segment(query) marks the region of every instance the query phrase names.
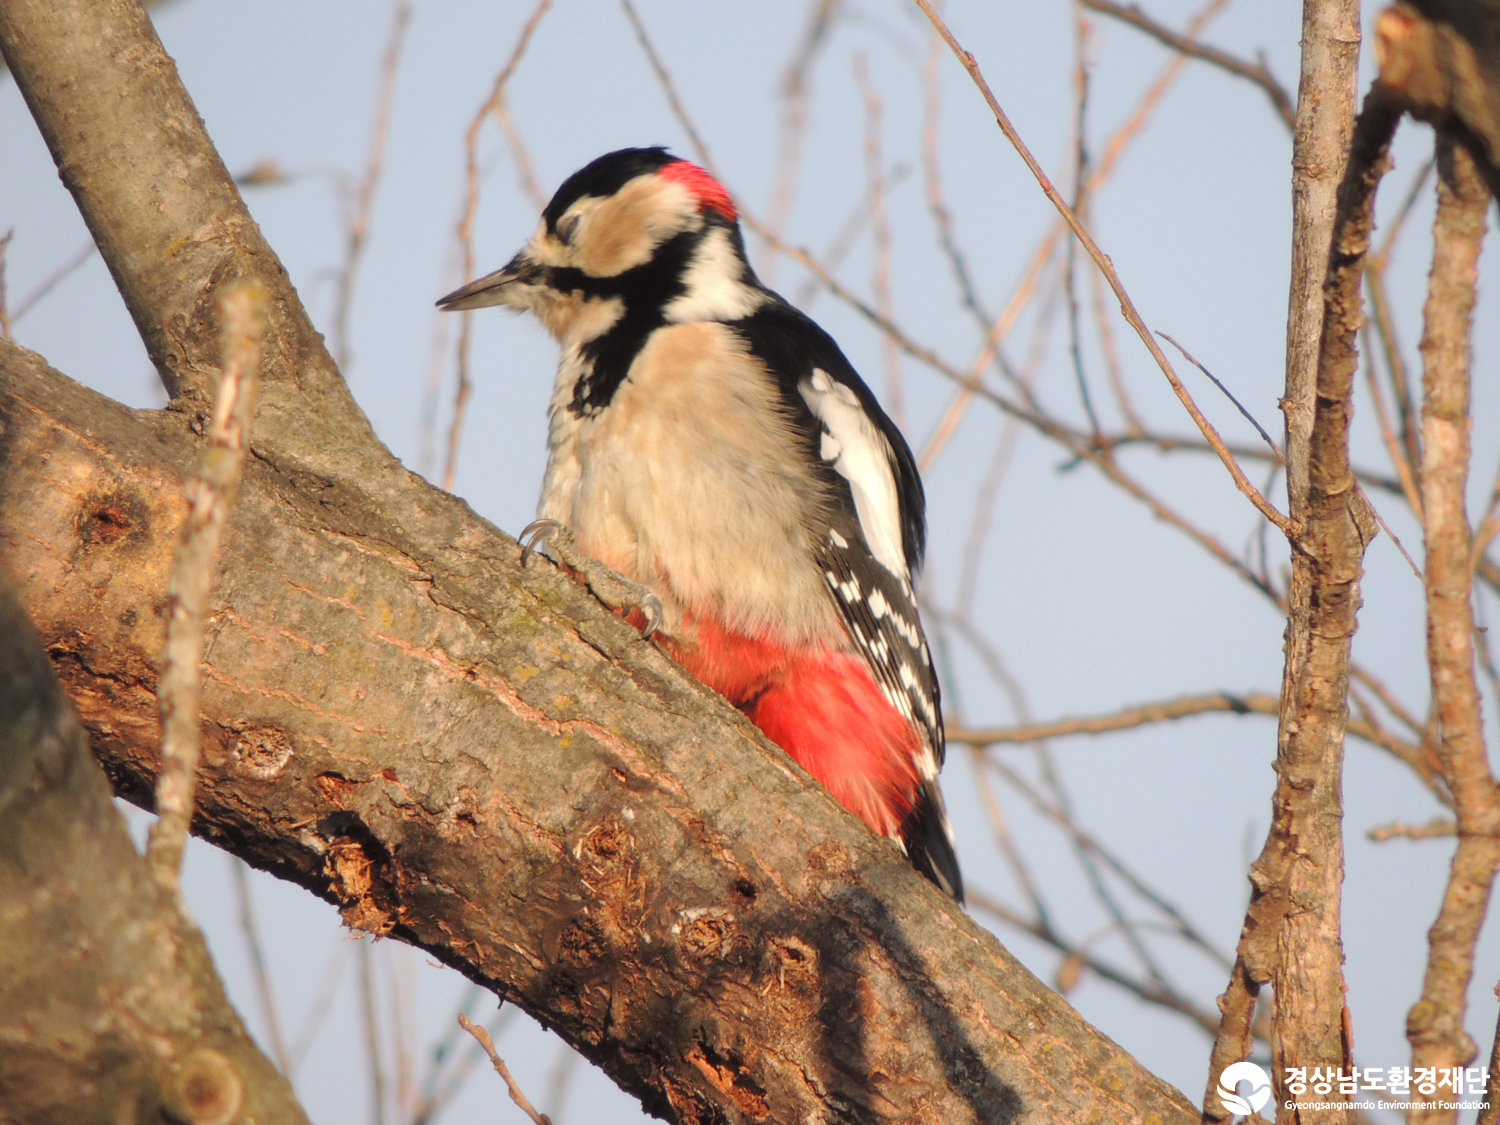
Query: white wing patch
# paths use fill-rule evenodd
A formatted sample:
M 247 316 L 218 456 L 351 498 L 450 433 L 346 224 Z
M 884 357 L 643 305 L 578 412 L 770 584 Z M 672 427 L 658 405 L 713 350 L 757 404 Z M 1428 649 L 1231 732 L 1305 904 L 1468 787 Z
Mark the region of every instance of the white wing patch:
M 888 443 L 868 417 L 853 390 L 816 368 L 810 378 L 799 383 L 799 390 L 811 411 L 825 428 L 819 452 L 849 483 L 860 525 L 871 554 L 893 575 L 904 581 L 908 574 L 903 544 L 898 496 Z

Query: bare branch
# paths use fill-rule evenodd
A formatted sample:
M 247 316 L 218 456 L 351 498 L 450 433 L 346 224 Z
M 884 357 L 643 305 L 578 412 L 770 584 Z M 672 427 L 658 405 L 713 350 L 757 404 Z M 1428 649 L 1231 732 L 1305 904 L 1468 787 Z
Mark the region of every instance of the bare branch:
M 465 1014 L 460 1013 L 458 1020 L 459 1025 L 476 1039 L 489 1058 L 493 1067 L 505 1082 L 511 1099 L 528 1117 L 536 1125 L 552 1125 L 549 1116 L 537 1112 L 515 1081 L 506 1065 L 496 1052 L 491 1036 L 485 1028 L 470 1021 Z
M 865 148 L 867 185 L 871 231 L 874 248 L 872 287 L 877 309 L 888 318 L 895 318 L 891 280 L 892 250 L 892 234 L 886 207 L 884 163 L 882 152 L 883 104 L 869 71 L 868 60 L 861 51 L 854 55 L 854 73 L 865 107 L 866 125 Z M 882 348 L 885 370 L 885 407 L 898 428 L 905 430 L 906 418 L 900 366 L 900 350 L 889 337 L 882 337 Z
M 974 907 L 991 914 L 1000 920 L 1050 945 L 1069 958 L 1079 958 L 1088 969 L 1147 1002 L 1182 1014 L 1210 1034 L 1218 1027 L 1218 1020 L 1212 1013 L 1159 983 L 1139 981 L 1129 974 L 1068 942 L 1045 924 L 1025 917 L 981 890 L 968 888 L 967 897 Z
M 6 258 L 8 248 L 14 236 L 13 227 L 0 239 L 0 338 L 7 340 L 13 339 L 11 332 L 11 320 L 8 309 L 6 274 Z
M 947 742 L 977 746 L 1028 743 L 1071 735 L 1108 733 L 1202 714 L 1221 713 L 1274 715 L 1278 713 L 1278 701 L 1276 697 L 1261 693 L 1236 694 L 1217 692 L 1203 695 L 1185 696 L 1164 702 L 1144 704 L 1107 715 L 1060 720 L 1050 723 L 987 729 L 950 728 L 946 733 Z
M 90 239 L 77 252 L 43 280 L 17 304 L 10 316 L 10 323 L 14 324 L 27 314 L 36 304 L 50 293 L 55 287 L 87 262 L 97 251 L 97 245 Z
M 479 195 L 478 136 L 484 121 L 502 105 L 506 87 L 524 55 L 538 24 L 551 6 L 552 0 L 540 0 L 523 27 L 509 58 L 496 77 L 490 95 L 477 111 L 466 132 L 466 195 L 457 234 L 462 251 L 462 284 L 468 284 L 475 277 L 475 256 L 473 238 Z M 450 493 L 454 488 L 458 455 L 472 387 L 470 372 L 470 354 L 472 334 L 472 310 L 462 311 L 456 352 L 457 384 L 453 414 L 450 424 L 442 487 Z
M 1106 0 L 1079 0 L 1085 7 L 1111 16 L 1139 29 L 1165 45 L 1189 57 L 1200 59 L 1259 86 L 1269 97 L 1279 117 L 1289 130 L 1295 129 L 1296 115 L 1290 96 L 1271 74 L 1263 61 L 1251 64 L 1220 50 L 1179 34 L 1148 16 L 1135 3 L 1128 6 Z
M 349 219 L 344 263 L 338 274 L 332 333 L 335 361 L 347 379 L 352 361 L 349 336 L 356 279 L 371 226 L 374 200 L 383 169 L 386 141 L 388 136 L 400 53 L 411 14 L 411 0 L 395 0 L 389 37 L 381 65 L 375 115 L 371 130 L 365 171 L 355 188 Z
M 1417 825 L 1399 821 L 1369 829 L 1366 834 L 1367 838 L 1373 842 L 1383 842 L 1397 838 L 1416 840 L 1450 837 L 1457 835 L 1456 822 L 1450 818 L 1435 817 L 1425 824 Z
M 1500 1118 L 1500 1097 L 1496 1096 L 1495 1091 L 1500 1090 L 1500 1026 L 1497 1026 L 1489 1062 L 1486 1089 L 1489 1093 L 1486 1103 L 1478 1113 L 1475 1125 L 1495 1125 Z M 1500 997 L 1500 985 L 1496 985 L 1495 994 Z
M 248 866 L 237 857 L 227 855 L 223 858 L 230 868 L 237 904 L 241 929 L 244 939 L 273 1057 L 278 1070 L 290 1080 L 293 1074 L 291 1058 L 286 1049 L 274 987 L 265 958 L 255 913 Z
M 1389 164 L 1387 149 L 1401 115 L 1376 89 L 1360 113 L 1339 185 L 1330 251 L 1316 257 L 1316 229 L 1297 226 L 1287 371 L 1288 483 L 1292 512 L 1307 528 L 1295 543 L 1277 750 L 1277 782 L 1267 843 L 1251 869 L 1251 898 L 1228 988 L 1218 1001 L 1224 1020 L 1212 1052 L 1202 1113 L 1211 1122 L 1228 1115 L 1213 1091 L 1222 1069 L 1250 1054 L 1250 1024 L 1262 984 L 1273 983 L 1273 1077 L 1278 1103 L 1285 1100 L 1285 1067 L 1352 1067 L 1344 995 L 1341 930 L 1343 740 L 1348 725 L 1349 660 L 1363 555 L 1375 528 L 1349 465 L 1349 423 L 1355 361 L 1353 338 L 1360 322 L 1360 283 L 1370 239 L 1375 189 Z M 1316 152 L 1339 165 L 1347 110 L 1352 109 L 1359 7 L 1349 0 L 1328 0 L 1305 8 L 1303 79 L 1294 167 L 1302 177 Z M 1320 325 L 1315 385 L 1303 387 L 1302 345 L 1313 324 Z M 1346 1121 L 1350 1111 L 1334 1107 L 1297 1110 L 1304 1123 Z M 1321 290 L 1324 308 L 1316 319 L 1303 314 L 1302 295 Z M 1301 179 L 1294 194 L 1301 208 L 1315 195 L 1316 183 Z M 1306 394 L 1313 405 L 1310 430 L 1303 428 L 1298 410 Z M 1316 270 L 1325 280 L 1320 287 L 1296 270 Z
M 360 1023 L 363 1032 L 373 1125 L 386 1125 L 386 1085 L 379 1011 L 376 995 L 372 962 L 373 950 L 373 939 L 367 935 L 360 935 L 357 950 Z
M 775 178 L 766 219 L 768 227 L 779 234 L 783 232 L 794 204 L 812 91 L 811 74 L 814 62 L 827 42 L 839 15 L 842 0 L 810 0 L 807 26 L 785 70 L 781 85 L 783 107 Z M 763 246 L 756 269 L 768 287 L 774 288 L 778 259 L 769 246 Z
M 1454 802 L 1458 839 L 1440 912 L 1429 934 L 1429 953 L 1421 998 L 1406 1019 L 1414 1067 L 1465 1067 L 1478 1051 L 1464 1027 L 1467 989 L 1473 972 L 1474 951 L 1500 859 L 1500 794 L 1489 768 L 1482 729 L 1481 703 L 1474 671 L 1471 544 L 1464 497 L 1469 467 L 1469 336 L 1489 193 L 1468 149 L 1440 131 L 1438 206 L 1434 229 L 1435 246 L 1421 350 L 1424 360 L 1422 496 L 1426 533 L 1427 636 L 1434 712 L 1441 735 L 1438 753 Z M 1418 1109 L 1412 1119 L 1432 1125 L 1456 1120 L 1455 1110 Z
M 1017 133 L 987 84 L 972 54 L 962 48 L 927 0 L 915 0 L 968 72 L 988 104 L 1002 132 L 1021 156 L 1049 199 L 1104 275 L 1120 303 L 1122 312 L 1166 377 L 1174 392 L 1229 472 L 1236 486 L 1266 518 L 1291 538 L 1301 532 L 1295 522 L 1278 512 L 1248 480 L 1214 428 L 1202 414 L 1136 310 L 1108 257 L 1104 254 L 1050 181 Z
M 174 893 L 179 890 L 182 854 L 193 810 L 200 739 L 199 699 L 208 604 L 222 531 L 234 496 L 248 446 L 248 432 L 259 395 L 258 374 L 262 339 L 266 330 L 270 294 L 256 281 L 233 283 L 220 296 L 222 344 L 222 373 L 208 436 L 209 445 L 197 477 L 187 485 L 188 512 L 172 569 L 166 654 L 158 690 L 162 725 L 162 764 L 156 788 L 157 821 L 151 834 L 146 856 L 160 885 Z

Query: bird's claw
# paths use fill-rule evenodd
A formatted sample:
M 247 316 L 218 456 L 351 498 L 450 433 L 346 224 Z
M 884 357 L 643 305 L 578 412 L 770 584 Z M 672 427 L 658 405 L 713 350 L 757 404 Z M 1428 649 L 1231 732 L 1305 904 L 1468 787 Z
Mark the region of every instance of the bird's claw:
M 539 544 L 551 545 L 552 541 L 558 537 L 558 533 L 567 530 L 559 521 L 547 518 L 538 518 L 524 527 L 518 537 L 522 547 L 520 563 L 524 569 L 530 556 L 537 548 Z
M 522 546 L 521 565 L 525 566 L 529 556 L 543 545 L 567 568 L 583 579 L 591 592 L 610 609 L 619 610 L 635 607 L 640 609 L 645 619 L 642 637 L 648 640 L 657 630 L 665 616 L 663 604 L 654 592 L 615 571 L 602 562 L 584 555 L 578 548 L 572 532 L 559 521 L 541 517 L 523 528 L 518 538 Z

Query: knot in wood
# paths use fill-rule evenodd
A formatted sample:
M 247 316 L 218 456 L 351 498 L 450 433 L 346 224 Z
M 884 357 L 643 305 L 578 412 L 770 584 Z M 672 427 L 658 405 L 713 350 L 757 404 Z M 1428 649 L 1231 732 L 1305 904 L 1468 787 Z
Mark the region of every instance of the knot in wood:
M 244 1101 L 244 1083 L 229 1060 L 218 1052 L 208 1048 L 200 1048 L 187 1055 L 182 1061 L 176 1085 L 181 1118 L 193 1125 L 226 1125 L 238 1115 Z
M 736 918 L 727 910 L 700 907 L 681 912 L 682 921 L 672 927 L 672 934 L 677 937 L 680 948 L 689 956 L 698 959 L 724 959 L 732 947 L 738 928 Z
M 274 726 L 242 724 L 237 727 L 237 736 L 230 750 L 230 760 L 236 770 L 256 779 L 267 780 L 278 775 L 294 755 L 294 743 L 289 735 Z

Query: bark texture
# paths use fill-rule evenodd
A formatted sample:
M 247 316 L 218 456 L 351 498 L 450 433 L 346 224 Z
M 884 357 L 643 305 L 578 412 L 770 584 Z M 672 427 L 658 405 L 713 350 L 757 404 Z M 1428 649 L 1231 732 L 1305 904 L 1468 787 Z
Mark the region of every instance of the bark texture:
M 1405 100 L 1407 109 L 1417 118 L 1431 122 L 1467 148 L 1493 193 L 1500 194 L 1500 0 L 1401 0 L 1380 14 L 1376 26 L 1376 52 L 1382 82 Z
M 0 929 L 0 1117 L 16 1125 L 69 1125 L 129 1121 L 144 1125 L 307 1124 L 289 1086 L 251 1041 L 225 997 L 201 935 L 181 914 L 174 895 L 163 893 L 137 854 L 84 734 L 8 581 L 0 574 Z
M 1364 550 L 1376 530 L 1374 520 L 1351 472 L 1349 449 L 1356 334 L 1363 322 L 1359 285 L 1372 230 L 1375 188 L 1388 166 L 1388 148 L 1401 112 L 1378 87 L 1359 116 L 1338 195 L 1331 250 L 1326 263 L 1311 431 L 1304 438 L 1293 423 L 1296 377 L 1288 371 L 1288 456 L 1291 511 L 1304 530 L 1294 541 L 1272 821 L 1265 848 L 1251 868 L 1251 898 L 1230 984 L 1219 1004 L 1224 1018 L 1213 1053 L 1204 1119 L 1226 1118 L 1214 1085 L 1224 1066 L 1248 1056 L 1255 997 L 1266 983 L 1272 984 L 1272 1076 L 1278 1107 L 1289 1099 L 1283 1085 L 1287 1067 L 1352 1067 L 1342 968 L 1340 912 L 1343 869 L 1341 772 L 1348 713 L 1348 662 L 1356 621 Z M 1278 1118 L 1309 1123 L 1348 1121 L 1351 1109 L 1278 1111 Z M 1306 471 L 1299 490 L 1289 466 L 1300 459 Z
M 1479 258 L 1490 195 L 1469 150 L 1440 134 L 1438 206 L 1434 234 L 1434 253 L 1421 347 L 1424 363 L 1422 496 L 1425 528 L 1428 650 L 1434 708 L 1441 737 L 1438 752 L 1454 803 L 1458 840 L 1439 916 L 1429 933 L 1429 953 L 1422 995 L 1408 1014 L 1407 1029 L 1415 1067 L 1468 1067 L 1478 1050 L 1463 1026 L 1474 951 L 1500 857 L 1500 798 L 1487 760 L 1474 664 L 1471 535 L 1464 499 L 1470 461 L 1469 344 Z M 1456 1110 L 1413 1110 L 1412 1121 L 1433 1125 L 1456 1120 Z
M 394 512 L 356 483 L 284 472 L 264 447 L 247 470 L 226 535 L 209 630 L 203 702 L 203 748 L 194 831 L 340 904 L 349 925 L 413 942 L 552 1025 L 654 1112 L 681 1121 L 1183 1121 L 1189 1105 L 1104 1037 L 826 795 L 733 709 L 691 679 L 547 563 L 519 571 L 515 544 L 437 490 L 424 491 L 431 507 Z M 158 724 L 154 695 L 172 550 L 184 509 L 180 484 L 194 463 L 188 420 L 172 412 L 133 412 L 66 380 L 29 353 L 0 343 L 0 549 L 119 790 L 147 804 L 156 781 Z
M 173 69 L 135 3 L 0 1 L 0 43 L 176 399 L 166 412 L 134 412 L 77 386 L 25 351 L 0 342 L 0 562 L 23 581 L 23 597 L 118 789 L 148 803 L 157 771 L 155 689 L 172 546 L 185 512 L 180 484 L 195 462 L 197 413 L 217 357 L 211 293 L 231 277 L 258 276 L 273 292 L 262 405 L 236 509 L 226 529 L 208 633 L 195 832 L 339 904 L 349 925 L 415 943 L 551 1025 L 655 1113 L 678 1121 L 1185 1122 L 1192 1107 L 1089 1025 L 728 707 L 542 559 L 521 570 L 515 542 L 406 470 L 375 440 L 224 172 Z

